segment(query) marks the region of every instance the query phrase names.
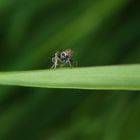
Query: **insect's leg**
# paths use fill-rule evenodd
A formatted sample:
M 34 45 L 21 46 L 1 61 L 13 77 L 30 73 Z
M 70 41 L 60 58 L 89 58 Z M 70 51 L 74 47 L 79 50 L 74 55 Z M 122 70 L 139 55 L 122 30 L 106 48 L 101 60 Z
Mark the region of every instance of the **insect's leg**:
M 54 67 L 54 63 L 51 67 L 52 70 Z
M 52 69 L 54 69 L 56 66 L 55 67 L 56 63 L 56 62 L 55 60 L 51 68 Z
M 57 65 L 58 65 L 57 61 L 55 61 L 51 68 L 52 69 L 56 69 Z
M 54 65 L 54 70 L 55 70 L 58 64 L 58 60 L 56 58 Z
M 56 61 L 52 66 L 52 67 L 50 68 L 55 70 L 58 64 L 57 63 Z
M 55 55 L 52 59 L 53 64 L 51 68 L 55 70 L 58 64 L 58 59 L 57 55 L 59 54 L 55 53 Z
M 68 62 L 70 67 L 72 68 L 72 65 L 70 59 Z
M 52 64 L 51 69 L 55 68 L 54 67 L 54 64 L 56 60 L 54 55 L 53 57 L 52 55 L 52 60 L 53 66 Z

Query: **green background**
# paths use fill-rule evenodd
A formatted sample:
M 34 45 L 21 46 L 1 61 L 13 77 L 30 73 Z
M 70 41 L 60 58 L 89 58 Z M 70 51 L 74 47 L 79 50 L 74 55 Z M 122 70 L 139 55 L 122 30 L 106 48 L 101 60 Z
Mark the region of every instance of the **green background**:
M 92 66 L 124 64 L 131 64 L 140 63 L 140 4 L 139 0 L 10 0 L 0 0 L 0 70 L 5 71 L 43 69 L 50 68 L 52 64 L 50 57 L 54 52 L 60 49 L 70 48 L 75 51 L 75 61 L 77 61 L 79 66 Z M 60 89 L 52 89 L 0 86 L 0 140 L 94 140 L 140 140 L 140 125 L 139 121 L 140 117 L 140 98 L 139 91 L 100 91 Z

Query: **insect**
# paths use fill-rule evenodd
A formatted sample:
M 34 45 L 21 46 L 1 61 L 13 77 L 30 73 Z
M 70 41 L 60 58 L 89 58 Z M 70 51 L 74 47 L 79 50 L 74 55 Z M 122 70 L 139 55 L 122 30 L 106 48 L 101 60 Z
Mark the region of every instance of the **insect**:
M 56 69 L 57 66 L 61 64 L 66 65 L 64 64 L 69 64 L 70 67 L 72 67 L 72 65 L 73 51 L 70 49 L 65 49 L 67 50 L 58 51 L 52 56 L 52 60 L 53 64 L 51 68 Z

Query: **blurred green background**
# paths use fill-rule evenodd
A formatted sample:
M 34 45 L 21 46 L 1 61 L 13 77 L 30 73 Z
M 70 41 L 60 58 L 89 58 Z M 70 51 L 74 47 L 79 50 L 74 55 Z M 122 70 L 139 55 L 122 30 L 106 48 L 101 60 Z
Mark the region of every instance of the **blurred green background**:
M 59 49 L 70 48 L 75 51 L 75 60 L 79 62 L 79 66 L 92 66 L 140 63 L 140 4 L 139 0 L 10 0 L 0 0 L 0 70 L 4 71 L 42 69 L 50 68 L 52 64 L 51 63 L 50 56 Z M 61 89 L 52 89 L 0 86 L 0 140 L 95 140 L 140 140 L 140 96 L 139 91 L 135 92 L 129 91 L 97 91 Z

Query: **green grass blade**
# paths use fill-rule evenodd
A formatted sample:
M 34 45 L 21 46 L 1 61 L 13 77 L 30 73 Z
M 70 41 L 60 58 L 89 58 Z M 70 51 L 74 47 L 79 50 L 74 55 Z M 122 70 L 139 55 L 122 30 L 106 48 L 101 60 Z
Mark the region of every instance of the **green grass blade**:
M 91 89 L 122 90 L 140 90 L 140 65 L 122 65 L 118 66 L 105 66 L 95 67 L 75 68 L 72 69 L 68 68 L 64 68 L 53 70 L 52 69 L 48 70 L 40 70 L 28 71 L 8 72 L 0 72 L 0 84 L 3 85 L 8 85 L 25 86 L 36 87 L 57 88 L 61 88 L 82 89 Z

